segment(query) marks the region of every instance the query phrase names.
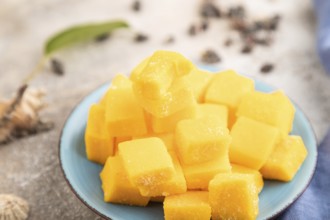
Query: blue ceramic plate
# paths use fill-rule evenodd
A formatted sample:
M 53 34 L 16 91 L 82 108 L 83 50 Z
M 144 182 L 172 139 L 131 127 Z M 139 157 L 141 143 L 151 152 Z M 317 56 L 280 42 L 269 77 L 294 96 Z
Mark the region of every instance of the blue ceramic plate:
M 60 162 L 65 178 L 75 194 L 83 203 L 102 217 L 115 220 L 152 220 L 163 219 L 163 213 L 162 204 L 156 203 L 151 203 L 146 207 L 136 207 L 106 203 L 103 200 L 103 193 L 101 189 L 101 182 L 99 176 L 102 166 L 91 162 L 86 159 L 84 140 L 84 134 L 89 107 L 92 103 L 96 103 L 104 93 L 109 85 L 102 86 L 82 100 L 68 118 L 62 132 L 59 144 L 59 152 Z M 301 168 L 292 181 L 288 183 L 284 183 L 275 181 L 266 181 L 263 189 L 260 195 L 258 219 L 268 219 L 273 217 L 280 213 L 297 199 L 301 195 L 308 185 L 314 173 L 317 159 L 316 139 L 310 124 L 303 112 L 296 105 L 296 112 L 294 121 L 292 134 L 300 135 L 302 138 L 308 150 L 308 155 Z M 275 89 L 259 81 L 256 81 L 256 89 L 262 91 L 267 92 Z

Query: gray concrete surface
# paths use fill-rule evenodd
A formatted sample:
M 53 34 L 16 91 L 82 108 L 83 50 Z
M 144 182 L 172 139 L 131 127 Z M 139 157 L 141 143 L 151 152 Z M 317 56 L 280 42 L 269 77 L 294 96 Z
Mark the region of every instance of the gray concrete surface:
M 160 48 L 180 51 L 198 64 L 200 55 L 204 49 L 213 48 L 221 55 L 223 61 L 215 67 L 224 68 L 232 68 L 283 89 L 304 111 L 309 118 L 315 130 L 318 140 L 321 140 L 330 124 L 330 94 L 329 90 L 330 80 L 323 70 L 320 64 L 314 47 L 316 26 L 311 5 L 309 0 L 299 0 L 245 1 L 251 13 L 256 17 L 262 17 L 270 13 L 277 12 L 283 16 L 279 31 L 275 35 L 275 43 L 269 48 L 258 47 L 251 55 L 243 55 L 239 53 L 240 46 L 235 42 L 239 37 L 228 28 L 228 24 L 222 21 L 211 21 L 210 31 L 191 38 L 187 34 L 188 26 L 193 22 L 198 21 L 197 8 L 199 0 L 169 1 L 142 1 L 142 10 L 136 14 L 130 10 L 131 0 L 119 1 L 97 0 L 93 1 L 81 0 L 29 0 L 1 0 L 0 7 L 0 97 L 10 96 L 20 84 L 22 80 L 34 66 L 41 55 L 43 43 L 51 34 L 64 27 L 82 22 L 99 21 L 114 18 L 126 18 L 131 24 L 133 29 L 147 34 L 150 38 L 146 43 L 137 44 L 132 41 L 133 33 L 129 31 L 117 31 L 109 41 L 97 44 L 93 42 L 78 45 L 55 55 L 65 64 L 66 74 L 61 78 L 50 73 L 48 66 L 44 73 L 32 82 L 33 86 L 46 88 L 48 94 L 46 98 L 49 106 L 43 113 L 43 117 L 55 121 L 56 127 L 52 131 L 25 138 L 0 147 L 0 193 L 14 193 L 27 199 L 31 206 L 30 219 L 100 219 L 96 215 L 81 203 L 69 189 L 60 170 L 58 158 L 58 141 L 61 129 L 72 108 L 86 95 L 101 84 L 108 81 L 118 72 L 127 73 L 140 60 L 155 50 Z M 274 62 L 275 70 L 267 75 L 260 74 L 259 69 L 262 63 L 267 61 Z M 227 48 L 223 48 L 223 43 L 229 35 L 234 39 L 234 46 Z M 174 35 L 176 42 L 170 45 L 163 45 L 163 40 L 169 35 Z M 239 1 L 219 1 L 221 5 L 235 4 Z

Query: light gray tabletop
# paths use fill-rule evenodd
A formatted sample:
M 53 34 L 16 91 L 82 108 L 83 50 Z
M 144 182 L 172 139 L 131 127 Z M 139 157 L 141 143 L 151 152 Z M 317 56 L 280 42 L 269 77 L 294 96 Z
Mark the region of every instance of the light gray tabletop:
M 142 59 L 158 49 L 176 50 L 184 54 L 196 63 L 200 65 L 200 55 L 205 49 L 212 48 L 220 54 L 222 62 L 216 65 L 217 68 L 230 68 L 257 78 L 284 90 L 303 110 L 310 120 L 316 133 L 318 140 L 321 140 L 330 124 L 330 77 L 326 75 L 320 63 L 315 50 L 315 34 L 316 24 L 310 0 L 269 0 L 244 1 L 253 17 L 260 18 L 275 13 L 281 14 L 282 18 L 279 29 L 274 36 L 274 44 L 269 47 L 258 47 L 249 55 L 240 54 L 239 36 L 230 29 L 224 20 L 212 20 L 207 31 L 191 38 L 186 32 L 192 23 L 199 21 L 198 12 L 198 0 L 141 1 L 142 5 L 141 11 L 135 13 L 131 9 L 132 0 L 117 1 L 99 0 L 90 1 L 84 0 L 29 0 L 1 0 L 0 7 L 0 97 L 8 97 L 13 93 L 41 56 L 43 44 L 48 36 L 61 29 L 74 24 L 118 18 L 124 18 L 131 24 L 132 30 L 144 33 L 149 36 L 149 40 L 142 43 L 136 43 L 132 40 L 134 35 L 133 31 L 122 30 L 117 32 L 107 41 L 100 43 L 90 42 L 77 45 L 56 55 L 65 65 L 65 75 L 61 77 L 52 74 L 48 66 L 43 73 L 33 81 L 31 86 L 44 88 L 47 92 L 48 108 L 43 111 L 42 116 L 55 122 L 55 127 L 52 131 L 25 138 L 0 147 L 0 193 L 14 193 L 27 199 L 31 206 L 30 219 L 98 219 L 99 217 L 82 204 L 70 190 L 60 170 L 58 156 L 58 141 L 61 129 L 72 108 L 86 95 L 103 83 L 108 82 L 117 73 L 128 73 Z M 266 62 L 274 63 L 275 69 L 268 74 L 261 74 L 259 70 L 261 65 Z M 170 35 L 175 37 L 175 43 L 166 45 L 162 42 Z M 223 43 L 229 37 L 235 41 L 231 47 L 224 47 Z M 224 7 L 240 1 L 218 1 Z

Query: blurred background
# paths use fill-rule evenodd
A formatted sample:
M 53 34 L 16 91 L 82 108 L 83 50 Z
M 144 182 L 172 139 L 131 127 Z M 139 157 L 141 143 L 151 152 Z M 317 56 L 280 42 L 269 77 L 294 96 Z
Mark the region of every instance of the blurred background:
M 41 116 L 55 122 L 55 128 L 51 131 L 17 140 L 5 145 L 0 145 L 0 193 L 14 193 L 27 199 L 31 206 L 30 219 L 99 219 L 96 215 L 81 203 L 70 190 L 64 179 L 59 166 L 58 155 L 58 142 L 62 126 L 74 106 L 85 96 L 102 84 L 110 81 L 116 73 L 129 74 L 131 69 L 155 50 L 162 49 L 179 51 L 199 66 L 207 66 L 213 70 L 233 69 L 261 80 L 285 91 L 305 113 L 310 120 L 319 141 L 323 138 L 330 123 L 330 94 L 329 90 L 330 80 L 319 61 L 316 49 L 316 35 L 317 23 L 314 15 L 312 2 L 308 0 L 254 0 L 250 1 L 226 0 L 211 1 L 221 13 L 210 16 L 215 10 L 203 11 L 201 0 L 162 1 L 142 0 L 138 1 L 128 0 L 117 1 L 99 0 L 90 1 L 84 0 L 0 0 L 0 99 L 10 97 L 22 83 L 24 79 L 34 67 L 42 55 L 45 42 L 53 34 L 72 25 L 120 19 L 127 21 L 132 27 L 116 31 L 103 41 L 90 41 L 77 44 L 54 55 L 61 63 L 64 69 L 64 75 L 53 74 L 51 66 L 47 64 L 42 73 L 31 82 L 31 86 L 44 88 L 47 93 L 46 99 L 48 105 Z M 267 32 L 260 31 L 262 42 L 250 42 L 250 38 L 242 38 L 242 25 L 231 18 L 240 15 L 242 7 L 247 21 L 265 21 L 271 18 L 278 18 L 278 25 Z M 210 61 L 206 55 L 217 58 Z

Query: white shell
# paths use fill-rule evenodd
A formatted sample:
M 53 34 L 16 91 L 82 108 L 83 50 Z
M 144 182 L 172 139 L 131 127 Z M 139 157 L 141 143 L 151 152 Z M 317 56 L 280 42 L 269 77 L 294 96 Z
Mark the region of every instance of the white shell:
M 27 219 L 29 211 L 29 206 L 27 202 L 23 199 L 14 195 L 8 194 L 0 194 L 0 220 L 23 220 Z

